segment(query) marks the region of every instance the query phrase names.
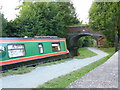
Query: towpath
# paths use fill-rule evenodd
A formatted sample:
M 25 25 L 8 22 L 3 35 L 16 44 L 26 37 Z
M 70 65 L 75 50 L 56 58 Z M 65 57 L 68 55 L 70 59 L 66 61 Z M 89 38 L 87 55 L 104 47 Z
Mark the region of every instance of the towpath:
M 120 56 L 119 54 L 120 54 L 120 50 L 118 54 L 118 52 L 117 52 L 109 59 L 103 64 L 91 71 L 87 74 L 81 78 L 70 84 L 67 88 L 118 88 L 118 56 Z
M 90 50 L 98 54 L 95 56 L 83 59 L 73 59 L 69 61 L 64 62 L 59 64 L 56 64 L 48 66 L 44 66 L 38 67 L 29 73 L 24 74 L 20 75 L 13 75 L 0 78 L 0 88 L 36 88 L 37 86 L 42 84 L 50 80 L 58 77 L 62 75 L 64 75 L 73 71 L 81 68 L 85 66 L 102 58 L 108 55 L 108 54 L 102 51 L 97 49 L 98 48 L 87 48 Z

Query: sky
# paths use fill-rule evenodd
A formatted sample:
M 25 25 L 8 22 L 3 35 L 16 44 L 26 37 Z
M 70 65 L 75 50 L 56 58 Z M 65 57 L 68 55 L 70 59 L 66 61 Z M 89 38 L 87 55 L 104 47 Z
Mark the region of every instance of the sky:
M 1 12 L 4 13 L 4 17 L 7 18 L 8 21 L 13 20 L 17 17 L 15 16 L 19 14 L 19 10 L 15 10 L 15 8 L 21 4 L 20 0 L 0 0 L 0 9 L 2 5 L 2 9 Z M 81 22 L 81 20 L 83 20 L 83 24 L 89 23 L 88 22 L 88 15 L 89 9 L 91 5 L 93 0 L 70 0 L 72 1 L 74 6 L 76 10 L 77 16 Z
M 88 13 L 90 8 L 92 4 L 92 1 L 94 0 L 72 0 L 74 6 L 76 10 L 77 15 L 80 21 L 81 21 L 82 19 L 84 24 L 88 23 L 88 16 L 89 14 Z

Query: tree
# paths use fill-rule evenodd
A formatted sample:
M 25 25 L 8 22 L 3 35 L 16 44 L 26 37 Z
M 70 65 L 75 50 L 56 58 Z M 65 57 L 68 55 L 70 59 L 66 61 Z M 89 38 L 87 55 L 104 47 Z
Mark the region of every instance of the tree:
M 36 3 L 28 2 L 23 2 L 23 5 L 20 6 L 20 15 L 14 20 L 15 28 L 17 29 L 15 29 L 18 34 L 18 36 L 27 36 L 31 37 L 36 36 L 45 36 L 49 35 L 50 36 L 54 36 L 65 37 L 65 30 L 66 30 L 65 26 L 67 25 L 79 23 L 78 19 L 76 17 L 75 11 L 73 5 L 68 2 L 67 3 L 57 2 L 34 2 Z
M 81 47 L 91 47 L 95 46 L 96 42 L 94 38 L 90 36 L 83 36 L 85 37 L 81 37 L 78 41 L 78 46 Z
M 112 46 L 115 44 L 112 42 L 115 42 L 115 35 L 119 33 L 118 32 L 120 29 L 120 11 L 119 13 L 120 9 L 120 3 L 116 2 L 94 2 L 91 7 L 89 11 L 89 23 L 90 27 L 97 31 L 98 30 L 102 30 L 104 35 L 105 35 L 110 45 Z
M 6 30 L 7 31 L 6 29 L 8 21 L 6 21 L 8 20 L 4 18 L 4 14 L 0 13 L 0 36 L 7 36 Z

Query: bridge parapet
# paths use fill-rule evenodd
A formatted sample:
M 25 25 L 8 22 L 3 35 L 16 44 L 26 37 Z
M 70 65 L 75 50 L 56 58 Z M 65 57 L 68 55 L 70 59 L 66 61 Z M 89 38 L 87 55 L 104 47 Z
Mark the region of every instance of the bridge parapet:
M 68 30 L 68 33 L 75 33 L 88 32 L 94 32 L 92 29 L 85 26 L 67 26 Z

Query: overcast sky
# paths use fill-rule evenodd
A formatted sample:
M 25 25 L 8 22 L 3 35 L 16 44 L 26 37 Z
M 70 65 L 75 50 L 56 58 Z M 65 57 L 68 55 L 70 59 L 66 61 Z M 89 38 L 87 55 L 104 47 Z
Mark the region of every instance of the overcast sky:
M 87 23 L 88 23 L 88 12 L 93 0 L 71 0 L 73 3 L 76 10 L 77 15 L 81 22 L 82 19 L 84 24 Z M 0 0 L 0 5 L 1 3 L 0 7 L 2 4 L 2 10 L 1 10 L 3 14 L 4 12 L 5 18 L 7 18 L 9 20 L 14 20 L 12 19 L 16 18 L 16 14 L 19 14 L 19 11 L 14 9 L 22 3 L 18 1 L 20 0 Z
M 84 25 L 86 23 L 88 23 L 88 13 L 91 6 L 93 0 L 72 0 L 73 3 L 76 10 L 77 15 L 81 22 L 82 19 L 83 21 Z

